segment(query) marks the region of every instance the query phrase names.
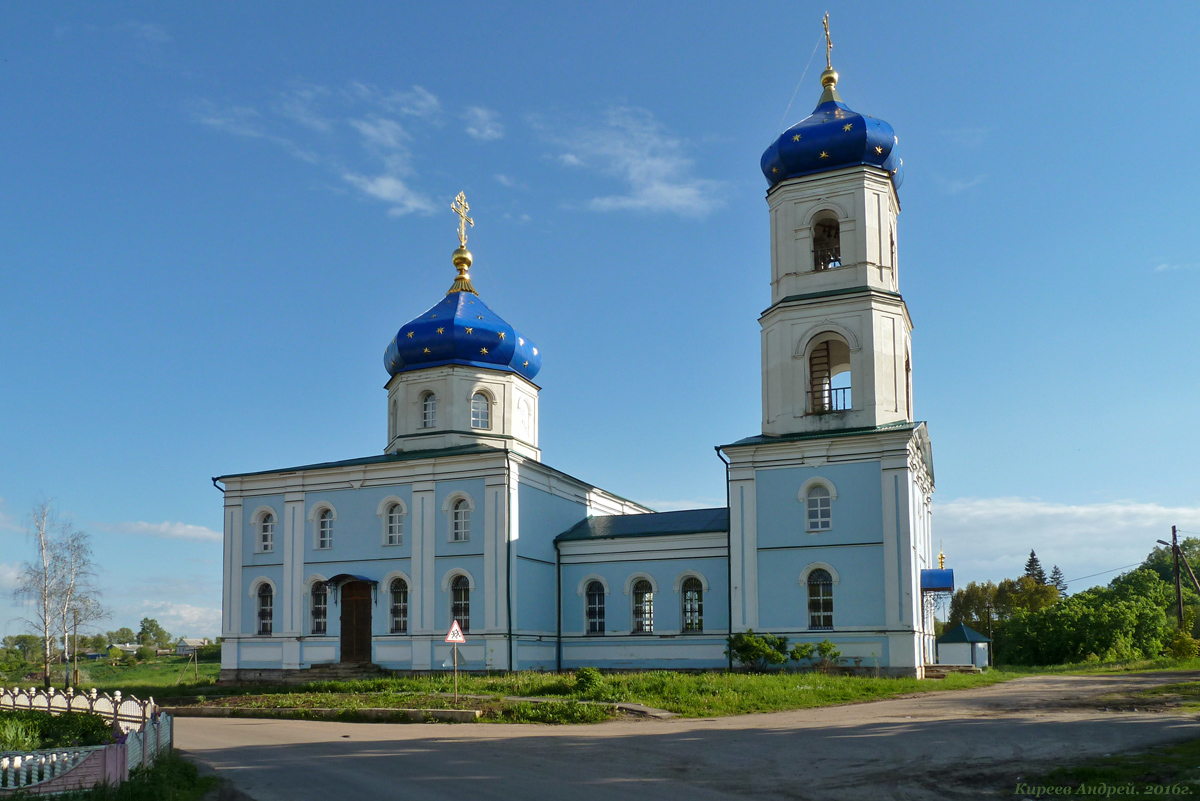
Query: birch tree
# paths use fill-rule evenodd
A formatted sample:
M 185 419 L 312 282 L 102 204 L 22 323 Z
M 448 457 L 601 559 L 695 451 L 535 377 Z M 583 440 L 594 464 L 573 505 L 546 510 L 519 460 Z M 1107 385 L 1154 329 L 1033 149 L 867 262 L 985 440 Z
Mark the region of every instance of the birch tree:
M 32 616 L 25 620 L 41 638 L 45 688 L 49 689 L 51 684 L 50 667 L 52 661 L 58 611 L 55 597 L 56 589 L 60 583 L 59 567 L 55 558 L 56 536 L 61 527 L 50 500 L 42 500 L 35 504 L 30 516 L 28 532 L 36 549 L 35 558 L 22 564 L 14 593 L 15 597 L 28 603 L 32 608 Z

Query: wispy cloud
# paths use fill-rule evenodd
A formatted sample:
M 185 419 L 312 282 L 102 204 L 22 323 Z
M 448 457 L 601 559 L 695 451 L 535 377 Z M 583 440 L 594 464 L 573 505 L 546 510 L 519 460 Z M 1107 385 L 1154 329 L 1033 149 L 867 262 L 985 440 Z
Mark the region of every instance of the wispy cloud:
M 164 26 L 159 24 L 136 21 L 131 20 L 114 26 L 114 29 L 120 32 L 127 33 L 140 40 L 155 45 L 171 43 L 173 39 Z
M 497 112 L 478 106 L 473 106 L 466 109 L 463 117 L 467 123 L 466 132 L 474 138 L 483 141 L 493 140 L 502 138 L 504 134 L 504 127 L 499 121 L 499 116 Z
M 0 562 L 0 595 L 5 596 L 11 595 L 16 587 L 20 566 L 17 562 Z
M 298 84 L 259 104 L 219 104 L 207 99 L 197 101 L 188 109 L 196 122 L 233 136 L 261 140 L 278 146 L 299 159 L 324 168 L 369 199 L 387 203 L 389 216 L 397 216 L 432 210 L 434 205 L 428 196 L 413 185 L 416 178 L 410 145 L 414 137 L 395 117 L 409 117 L 413 125 L 435 125 L 441 108 L 438 98 L 418 85 L 407 91 L 385 91 L 368 84 L 354 83 L 337 90 L 314 84 Z
M 948 566 L 955 568 L 957 581 L 962 586 L 969 580 L 992 580 L 1019 575 L 1031 549 L 1036 550 L 1043 565 L 1057 564 L 1071 580 L 1141 562 L 1155 546 L 1155 540 L 1168 535 L 1173 524 L 1184 530 L 1200 533 L 1200 507 L 1167 507 L 1156 504 L 1127 501 L 1073 505 L 1018 498 L 958 499 L 934 505 L 934 548 L 944 541 Z M 1108 573 L 1071 584 L 1072 592 L 1109 580 L 1117 573 Z
M 590 208 L 599 211 L 625 210 L 674 213 L 684 216 L 704 216 L 724 204 L 720 194 L 724 186 L 721 182 L 694 176 L 694 162 L 687 155 L 689 144 L 672 134 L 647 110 L 630 107 L 616 107 L 608 110 L 599 124 L 579 127 L 567 136 L 552 132 L 547 136 L 565 149 L 557 159 L 566 166 L 595 169 L 626 184 L 627 192 L 593 198 L 589 203 Z M 534 120 L 535 125 L 545 130 L 545 126 Z
M 150 536 L 169 539 L 177 539 L 207 542 L 221 542 L 223 538 L 222 534 L 202 526 L 177 522 L 152 523 L 139 521 L 110 524 L 98 524 L 98 528 L 117 533 Z
M 983 147 L 991 130 L 986 127 L 964 127 L 960 128 L 943 130 L 941 133 L 953 144 L 966 149 L 976 150 Z
M 944 192 L 952 196 L 960 194 L 982 184 L 986 179 L 987 175 L 979 175 L 971 179 L 952 179 L 936 178 Z
M 495 180 L 503 186 L 511 188 L 516 186 L 515 181 L 509 176 L 502 174 L 495 174 L 494 176 Z
M 1169 272 L 1183 270 L 1191 270 L 1196 268 L 1197 264 L 1165 263 L 1161 263 L 1154 267 L 1154 272 Z
M 0 531 L 23 532 L 24 528 L 21 525 L 19 520 L 7 512 L 7 505 L 5 499 L 0 498 Z
M 219 636 L 221 621 L 221 610 L 217 608 L 162 601 L 145 601 L 128 611 L 121 619 L 137 620 L 141 617 L 150 617 L 155 619 L 176 637 L 185 636 Z

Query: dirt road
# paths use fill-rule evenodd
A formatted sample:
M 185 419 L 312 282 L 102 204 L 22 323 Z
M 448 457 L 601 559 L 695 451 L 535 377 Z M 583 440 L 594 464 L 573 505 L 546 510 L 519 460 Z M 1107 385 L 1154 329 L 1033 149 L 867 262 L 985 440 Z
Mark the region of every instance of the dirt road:
M 1200 716 L 1162 708 L 1149 711 L 1134 699 L 1114 700 L 1116 694 L 1183 680 L 1200 680 L 1200 673 L 1152 673 L 1131 675 L 1041 677 L 1018 680 L 979 690 L 933 693 L 865 704 L 715 719 L 625 720 L 591 726 L 376 724 L 189 718 L 177 720 L 176 745 L 257 801 L 294 801 L 298 799 L 435 799 L 455 797 L 486 799 L 717 799 L 747 797 L 818 799 L 971 799 L 1012 794 L 1016 779 L 1055 764 L 1200 736 Z

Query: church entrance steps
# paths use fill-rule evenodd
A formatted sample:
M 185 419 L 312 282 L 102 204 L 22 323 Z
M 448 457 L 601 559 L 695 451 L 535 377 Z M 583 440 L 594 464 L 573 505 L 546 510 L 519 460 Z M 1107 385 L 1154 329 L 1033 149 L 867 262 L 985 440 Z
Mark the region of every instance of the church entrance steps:
M 984 670 L 968 665 L 926 665 L 924 668 L 924 677 L 927 679 L 942 679 L 952 673 L 963 673 L 967 674 L 978 673 L 982 673 Z

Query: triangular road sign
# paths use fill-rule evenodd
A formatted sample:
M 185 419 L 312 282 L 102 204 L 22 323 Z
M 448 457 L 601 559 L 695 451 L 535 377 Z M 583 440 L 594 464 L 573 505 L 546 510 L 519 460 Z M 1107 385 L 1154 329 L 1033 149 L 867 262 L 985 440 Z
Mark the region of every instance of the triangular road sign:
M 457 621 L 454 621 L 445 639 L 445 642 L 450 643 L 465 643 L 465 637 Z

